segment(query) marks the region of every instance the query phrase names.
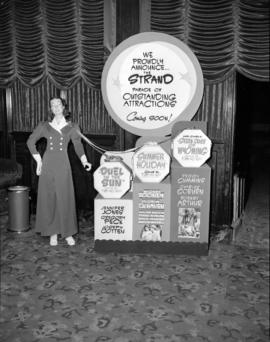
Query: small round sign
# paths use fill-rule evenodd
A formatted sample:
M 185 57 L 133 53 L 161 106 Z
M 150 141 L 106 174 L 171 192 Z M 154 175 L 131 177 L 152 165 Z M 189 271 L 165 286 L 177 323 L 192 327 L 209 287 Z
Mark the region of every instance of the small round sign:
M 118 161 L 114 161 L 110 162 L 106 162 L 99 166 L 96 170 L 93 175 L 94 179 L 94 188 L 105 198 L 120 198 L 130 189 L 131 185 L 131 172 L 122 162 Z
M 170 156 L 165 152 L 161 146 L 154 142 L 153 143 L 149 143 L 143 146 L 139 149 L 135 153 L 133 157 L 133 169 L 134 173 L 142 182 L 146 182 L 159 183 L 169 174 L 170 170 Z
M 199 167 L 203 165 L 210 157 L 211 149 L 211 141 L 201 130 L 197 129 L 186 129 L 179 134 L 175 137 L 172 143 L 173 157 L 179 162 L 181 166 L 186 167 Z
M 118 45 L 113 51 L 106 62 L 103 70 L 101 83 L 103 99 L 109 114 L 122 128 L 136 135 L 143 136 L 164 136 L 171 133 L 171 128 L 176 121 L 190 121 L 195 114 L 201 102 L 203 91 L 203 75 L 199 62 L 190 48 L 178 39 L 167 34 L 155 32 L 144 32 L 130 37 Z

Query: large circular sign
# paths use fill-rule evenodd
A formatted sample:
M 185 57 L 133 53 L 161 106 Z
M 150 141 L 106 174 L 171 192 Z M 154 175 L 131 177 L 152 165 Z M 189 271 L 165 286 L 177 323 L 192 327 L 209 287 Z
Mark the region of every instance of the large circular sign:
M 199 62 L 189 47 L 179 40 L 167 34 L 154 32 L 145 32 L 130 37 L 117 46 L 109 57 L 104 67 L 102 75 L 102 94 L 105 105 L 112 118 L 124 129 L 134 134 L 141 136 L 151 135 L 164 136 L 171 133 L 171 127 L 177 121 L 190 121 L 195 114 L 201 102 L 203 91 L 203 76 Z

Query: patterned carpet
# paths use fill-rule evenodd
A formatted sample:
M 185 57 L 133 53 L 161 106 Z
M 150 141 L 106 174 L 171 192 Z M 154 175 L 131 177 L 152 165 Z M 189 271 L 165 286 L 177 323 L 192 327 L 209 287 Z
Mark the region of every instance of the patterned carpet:
M 234 243 L 220 243 L 213 241 L 210 246 L 209 256 L 203 257 L 186 256 L 97 254 L 94 250 L 93 229 L 92 218 L 80 222 L 80 233 L 76 236 L 77 244 L 70 248 L 63 239 L 57 247 L 49 247 L 48 239 L 35 234 L 31 231 L 21 234 L 8 232 L 4 221 L 1 225 L 1 275 L 0 338 L 1 342 L 53 342 L 57 341 L 86 342 L 178 342 L 186 341 L 203 342 L 240 342 L 269 342 L 269 229 L 269 217 L 267 213 L 269 206 L 269 197 L 259 200 L 260 222 L 253 204 L 249 204 L 252 209 L 244 220 L 245 224 Z M 268 194 L 265 186 L 260 189 L 261 196 Z M 246 232 L 251 232 L 247 241 Z

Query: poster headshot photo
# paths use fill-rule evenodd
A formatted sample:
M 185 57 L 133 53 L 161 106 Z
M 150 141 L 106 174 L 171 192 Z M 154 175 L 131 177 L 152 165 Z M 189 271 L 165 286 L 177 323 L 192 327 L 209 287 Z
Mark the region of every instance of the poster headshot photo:
M 195 238 L 199 238 L 200 236 L 200 217 L 201 213 L 199 208 L 179 208 L 179 216 L 178 233 L 178 237 Z
M 162 228 L 160 224 L 159 224 L 149 223 L 151 224 L 146 224 L 142 227 L 140 238 L 141 236 L 141 240 L 148 241 L 161 241 L 162 237 Z

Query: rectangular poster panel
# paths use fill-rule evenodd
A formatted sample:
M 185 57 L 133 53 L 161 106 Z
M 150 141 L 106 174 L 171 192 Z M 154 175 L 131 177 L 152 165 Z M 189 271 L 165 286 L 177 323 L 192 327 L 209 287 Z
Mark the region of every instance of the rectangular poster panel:
M 181 167 L 179 164 L 173 163 L 171 175 L 172 179 L 172 195 L 171 199 L 172 203 L 171 217 L 172 221 L 171 230 L 171 241 L 188 242 L 208 242 L 209 234 L 209 220 L 210 198 L 210 180 L 211 170 L 208 164 L 198 168 Z
M 168 177 L 160 183 L 142 183 L 135 177 L 133 189 L 134 209 L 134 223 L 133 240 L 148 241 L 170 241 L 170 200 L 171 194 L 170 177 Z
M 133 222 L 133 206 L 132 193 L 128 192 L 123 198 L 119 199 L 104 199 L 98 194 L 94 201 L 95 222 L 94 233 L 95 241 L 96 239 L 107 240 L 132 240 Z

